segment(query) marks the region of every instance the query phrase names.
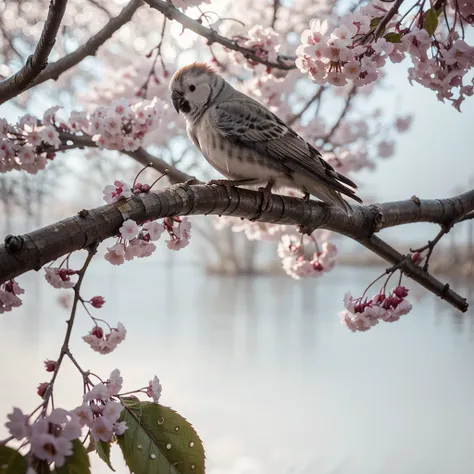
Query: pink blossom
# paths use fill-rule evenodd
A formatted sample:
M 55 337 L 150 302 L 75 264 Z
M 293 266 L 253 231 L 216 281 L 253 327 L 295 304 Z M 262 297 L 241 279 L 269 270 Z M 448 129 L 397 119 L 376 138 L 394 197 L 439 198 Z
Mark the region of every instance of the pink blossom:
M 125 259 L 125 244 L 119 243 L 118 243 L 113 246 L 107 249 L 108 252 L 104 255 L 104 258 L 112 264 L 115 265 L 120 265 L 124 263 Z
M 91 429 L 91 433 L 93 437 L 96 441 L 100 440 L 101 441 L 107 442 L 111 440 L 113 435 L 114 425 L 112 421 L 105 417 L 102 416 L 95 419 L 92 425 Z
M 99 309 L 102 307 L 105 302 L 105 299 L 101 296 L 93 296 L 89 301 L 94 308 Z
M 155 375 L 153 379 L 149 383 L 149 385 L 146 392 L 149 397 L 152 398 L 154 403 L 158 403 L 159 400 L 161 396 L 162 388 L 162 387 L 157 376 Z
M 150 240 L 154 241 L 158 241 L 165 229 L 162 223 L 159 223 L 157 220 L 149 222 L 143 224 L 143 230 L 149 234 L 150 238 Z
M 108 383 L 107 383 L 109 395 L 111 396 L 116 395 L 119 393 L 122 388 L 123 379 L 120 375 L 120 373 L 119 369 L 114 369 L 111 373 L 109 377 Z
M 47 372 L 53 372 L 55 371 L 57 362 L 55 361 L 50 360 L 46 360 L 45 362 L 44 360 L 44 364 Z
M 53 146 L 56 148 L 61 144 L 61 140 L 60 140 L 58 131 L 52 126 L 45 126 L 40 132 L 41 137 L 44 142 Z
M 119 230 L 121 235 L 126 239 L 128 240 L 132 240 L 133 239 L 137 236 L 138 232 L 138 227 L 135 221 L 131 220 L 132 219 L 128 219 L 123 222 L 123 223 Z
M 92 423 L 93 419 L 93 415 L 92 411 L 86 401 L 80 406 L 78 407 L 73 410 L 74 413 L 78 418 L 81 427 L 88 426 L 90 427 Z
M 52 125 L 55 118 L 55 115 L 57 111 L 62 108 L 59 106 L 55 106 L 48 108 L 44 113 L 42 122 L 44 126 Z
M 108 399 L 110 395 L 109 394 L 109 388 L 103 383 L 97 383 L 91 390 L 85 394 L 83 398 L 84 402 L 88 402 L 94 400 L 100 400 L 104 401 Z
M 387 158 L 391 157 L 394 153 L 395 149 L 395 145 L 393 141 L 387 140 L 383 141 L 378 144 L 378 155 L 382 158 Z
M 55 437 L 54 435 L 46 433 L 42 433 L 31 438 L 31 451 L 38 459 L 45 460 L 49 462 L 54 462 L 57 467 L 61 467 L 65 462 L 65 457 L 72 455 L 73 450 L 71 441 L 61 437 Z
M 104 196 L 104 200 L 109 204 L 116 202 L 123 198 L 128 198 L 132 196 L 132 192 L 130 186 L 121 181 L 116 180 L 113 185 L 109 185 L 104 188 L 103 192 Z
M 96 328 L 97 326 L 92 329 L 88 335 L 83 336 L 83 340 L 90 345 L 93 350 L 102 354 L 107 354 L 113 351 L 117 346 L 121 342 L 125 339 L 126 335 L 126 330 L 124 326 L 120 323 L 118 323 L 117 328 L 112 328 L 109 334 L 104 334 L 103 331 L 97 331 Z
M 45 273 L 45 278 L 47 282 L 55 288 L 73 288 L 76 282 L 71 280 L 70 275 L 72 271 L 72 275 L 76 273 L 74 270 L 62 269 L 55 267 L 44 267 Z
M 1 285 L 0 286 L 0 314 L 11 311 L 13 307 L 17 307 L 21 306 L 22 302 L 20 298 L 17 295 L 24 293 L 24 290 L 19 286 L 15 280 L 11 280 Z
M 5 423 L 5 425 L 13 437 L 18 440 L 21 440 L 29 435 L 29 429 L 28 416 L 24 414 L 19 408 L 14 407 L 13 412 L 7 415 L 7 416 L 10 421 Z
M 108 419 L 112 422 L 116 422 L 120 416 L 121 413 L 123 409 L 123 406 L 119 403 L 112 401 L 109 400 L 106 404 L 103 410 L 102 415 L 102 416 L 107 418 Z

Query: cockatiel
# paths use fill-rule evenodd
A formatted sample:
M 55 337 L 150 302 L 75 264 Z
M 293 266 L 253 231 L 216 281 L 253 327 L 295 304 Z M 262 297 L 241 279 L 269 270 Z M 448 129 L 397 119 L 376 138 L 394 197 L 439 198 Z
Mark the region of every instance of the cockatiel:
M 261 104 L 235 89 L 209 66 L 203 63 L 194 63 L 177 70 L 170 83 L 171 99 L 176 110 L 183 113 L 186 120 L 188 134 L 195 145 L 214 168 L 231 181 L 213 180 L 209 184 L 243 185 L 247 187 L 262 186 L 258 189 L 264 193 L 262 211 L 267 207 L 273 188 L 290 188 L 302 191 L 307 199 L 311 194 L 324 202 L 338 206 L 347 214 L 351 215 L 351 208 L 341 196 L 342 193 L 358 202 L 363 202 L 351 188 L 357 189 L 356 184 L 346 177 L 335 171 L 332 166 L 322 159 L 321 154 L 281 120 Z

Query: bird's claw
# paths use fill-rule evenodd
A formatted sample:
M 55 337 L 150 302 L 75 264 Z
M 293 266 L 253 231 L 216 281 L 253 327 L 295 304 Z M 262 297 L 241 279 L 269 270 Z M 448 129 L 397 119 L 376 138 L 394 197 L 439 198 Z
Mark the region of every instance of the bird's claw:
M 263 196 L 262 202 L 257 213 L 253 218 L 249 219 L 252 223 L 253 222 L 259 219 L 262 215 L 269 207 L 272 196 L 272 194 L 271 190 L 273 186 L 274 182 L 269 182 L 265 187 L 261 187 L 257 190 L 262 193 L 262 198 Z

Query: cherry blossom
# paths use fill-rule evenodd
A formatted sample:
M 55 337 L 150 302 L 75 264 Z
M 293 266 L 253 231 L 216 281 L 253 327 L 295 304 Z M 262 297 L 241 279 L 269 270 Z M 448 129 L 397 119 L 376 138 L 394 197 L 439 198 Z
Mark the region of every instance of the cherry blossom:
M 159 400 L 161 396 L 162 388 L 162 387 L 157 376 L 155 375 L 153 379 L 149 382 L 149 386 L 147 388 L 146 392 L 149 397 L 152 398 L 154 403 L 158 403 Z
M 123 238 L 124 238 L 130 241 L 136 237 L 138 233 L 138 227 L 135 221 L 131 220 L 132 219 L 127 219 L 127 220 L 123 222 L 122 226 L 119 230 L 119 231 Z
M 24 414 L 18 407 L 14 407 L 13 412 L 7 415 L 7 416 L 10 421 L 5 424 L 11 435 L 17 440 L 21 440 L 29 435 L 30 429 L 28 420 L 28 416 Z
M 101 296 L 95 296 L 90 299 L 89 302 L 94 308 L 99 309 L 102 307 L 105 302 L 105 299 Z
M 366 331 L 377 324 L 381 321 L 392 322 L 399 320 L 401 316 L 405 315 L 412 310 L 412 305 L 405 299 L 408 294 L 408 289 L 399 285 L 393 289 L 387 297 L 384 290 L 375 295 L 370 299 L 362 297 L 358 298 L 353 298 L 350 293 L 346 293 L 344 300 L 344 304 L 345 310 L 339 313 L 341 322 L 353 332 L 360 331 Z
M 93 350 L 102 354 L 108 354 L 114 350 L 120 342 L 124 340 L 126 336 L 126 329 L 122 323 L 118 323 L 117 328 L 111 328 L 109 333 L 105 334 L 103 330 L 99 326 L 95 326 L 87 336 L 83 336 L 83 340 L 90 345 Z
M 132 192 L 130 186 L 123 182 L 118 180 L 116 180 L 113 185 L 107 185 L 103 191 L 104 197 L 103 197 L 106 203 L 111 204 L 119 200 L 124 198 L 128 198 L 132 196 Z
M 12 308 L 21 306 L 22 302 L 18 295 L 23 294 L 24 290 L 18 285 L 18 283 L 13 279 L 1 285 L 0 286 L 0 314 L 7 312 L 12 310 Z
M 47 282 L 55 288 L 59 289 L 62 288 L 72 288 L 77 283 L 71 280 L 71 275 L 76 275 L 77 271 L 71 269 L 54 267 L 44 267 L 45 273 L 45 278 Z

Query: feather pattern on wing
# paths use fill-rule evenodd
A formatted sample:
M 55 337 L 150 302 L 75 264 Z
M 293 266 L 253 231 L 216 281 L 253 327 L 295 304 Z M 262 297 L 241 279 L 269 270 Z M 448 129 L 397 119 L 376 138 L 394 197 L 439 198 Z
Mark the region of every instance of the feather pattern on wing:
M 357 201 L 362 202 L 353 189 L 349 189 L 346 185 L 357 190 L 357 186 L 351 180 L 335 171 L 333 167 L 323 160 L 320 153 L 280 119 L 255 101 L 239 94 L 239 98 L 221 102 L 210 108 L 209 113 L 210 120 L 217 131 L 224 137 L 241 146 L 249 147 L 265 156 L 269 156 L 280 161 L 287 169 L 289 174 L 296 173 L 327 184 L 333 189 Z

